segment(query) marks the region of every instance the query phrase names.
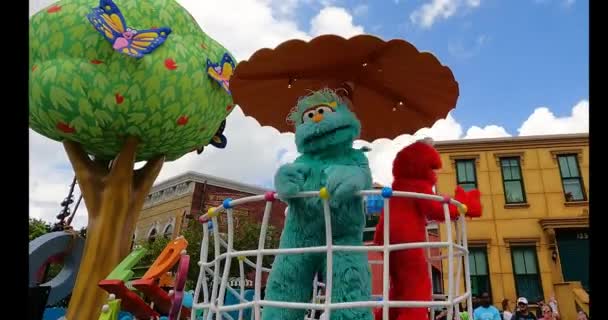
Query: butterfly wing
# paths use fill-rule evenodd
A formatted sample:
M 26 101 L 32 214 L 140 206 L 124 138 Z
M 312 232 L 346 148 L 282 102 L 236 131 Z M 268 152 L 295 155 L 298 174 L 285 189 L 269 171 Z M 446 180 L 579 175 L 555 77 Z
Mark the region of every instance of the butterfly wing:
M 143 30 L 138 30 L 134 37 L 131 40 L 128 46 L 122 49 L 121 52 L 137 58 L 143 57 L 143 55 L 151 53 L 153 51 L 165 42 L 171 32 L 171 28 L 164 27 L 163 28 Z
M 231 56 L 227 53 L 225 53 L 222 58 L 221 62 L 218 64 L 213 63 L 211 60 L 207 59 L 207 71 L 210 77 L 217 81 L 230 95 L 229 85 L 229 81 L 233 73 L 235 67 L 235 63 Z
M 93 9 L 87 16 L 88 19 L 92 24 L 112 45 L 116 39 L 121 36 L 126 29 L 126 25 L 124 17 L 116 5 L 110 0 L 101 0 L 99 7 Z

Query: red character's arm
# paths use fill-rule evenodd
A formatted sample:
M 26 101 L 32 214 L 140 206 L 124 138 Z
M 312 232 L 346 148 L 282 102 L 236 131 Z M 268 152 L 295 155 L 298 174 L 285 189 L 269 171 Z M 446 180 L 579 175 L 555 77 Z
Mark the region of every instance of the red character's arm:
M 482 213 L 479 190 L 475 189 L 466 192 L 459 186 L 457 186 L 455 192 L 454 199 L 465 205 L 467 208 L 466 216 L 471 217 L 480 217 Z M 421 205 L 419 204 L 419 208 L 424 211 L 429 219 L 437 221 L 445 221 L 443 207 L 443 203 L 441 202 L 426 200 L 419 200 L 420 203 L 425 203 Z M 458 209 L 455 205 L 449 204 L 450 219 L 455 220 L 459 215 Z M 429 193 L 427 189 L 424 193 Z
M 443 206 L 443 202 L 440 202 L 432 200 L 421 199 L 417 199 L 416 202 L 417 207 L 420 212 L 425 215 L 428 219 L 436 221 L 445 221 L 445 218 Z M 432 185 L 428 183 L 418 183 L 414 192 L 429 194 L 434 194 L 432 189 Z M 453 220 L 458 217 L 458 211 L 455 205 L 449 204 L 449 211 L 450 219 Z

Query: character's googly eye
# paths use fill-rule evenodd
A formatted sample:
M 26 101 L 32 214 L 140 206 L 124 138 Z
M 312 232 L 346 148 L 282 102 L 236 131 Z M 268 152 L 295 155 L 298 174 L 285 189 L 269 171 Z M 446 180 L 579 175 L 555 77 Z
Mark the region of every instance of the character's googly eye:
M 134 31 L 130 28 L 127 28 L 126 31 L 129 32 Z
M 328 106 L 320 106 L 315 109 L 318 114 L 328 114 L 335 111 L 330 107 Z
M 302 123 L 306 123 L 312 121 L 312 119 L 317 113 L 317 111 L 315 110 L 310 110 L 306 112 L 302 115 Z
M 131 32 L 133 34 L 137 34 L 137 30 L 132 29 Z

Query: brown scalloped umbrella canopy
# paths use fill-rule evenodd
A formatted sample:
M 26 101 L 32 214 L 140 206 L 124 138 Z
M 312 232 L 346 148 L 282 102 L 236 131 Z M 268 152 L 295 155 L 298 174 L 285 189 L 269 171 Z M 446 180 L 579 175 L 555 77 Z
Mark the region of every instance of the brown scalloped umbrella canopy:
M 444 66 L 430 53 L 420 52 L 410 43 L 397 39 L 386 42 L 374 36 L 362 35 L 347 39 L 333 35 L 322 35 L 308 42 L 300 40 L 288 40 L 274 49 L 262 49 L 253 54 L 250 59 L 239 63 L 230 82 L 234 102 L 240 106 L 246 115 L 254 117 L 264 126 L 271 126 L 282 132 L 293 132 L 294 128 L 286 122 L 286 116 L 299 97 L 306 95 L 311 91 L 326 87 L 339 89 L 346 82 L 354 83 L 352 97 L 354 110 L 362 124 L 361 140 L 371 141 L 381 138 L 394 138 L 402 134 L 412 134 L 422 128 L 431 126 L 439 119 L 445 118 L 450 110 L 455 107 L 459 93 L 458 85 L 450 69 Z

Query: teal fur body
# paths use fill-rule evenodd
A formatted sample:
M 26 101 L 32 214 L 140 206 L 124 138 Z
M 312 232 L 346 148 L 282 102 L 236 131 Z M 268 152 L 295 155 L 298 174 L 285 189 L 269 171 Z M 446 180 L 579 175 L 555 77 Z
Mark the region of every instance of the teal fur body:
M 294 162 L 280 167 L 275 176 L 275 188 L 280 197 L 290 196 L 302 191 L 317 191 L 323 187 L 329 190 L 333 245 L 363 245 L 362 239 L 365 222 L 363 202 L 360 196 L 354 195 L 358 191 L 372 188 L 372 178 L 367 158 L 362 151 L 353 148 L 353 142 L 360 132 L 360 123 L 341 98 L 332 91 L 326 89 L 314 93 L 301 99 L 290 117 L 296 125 L 296 144 L 301 155 Z M 266 288 L 265 300 L 307 303 L 312 300 L 312 289 L 315 273 L 323 274 L 322 279 L 326 280 L 326 253 L 306 253 L 291 255 L 278 255 L 273 264 Z M 326 245 L 326 236 L 322 201 L 319 197 L 286 199 L 289 209 L 280 242 L 280 248 L 297 248 Z M 366 252 L 333 252 L 333 281 L 331 302 L 371 301 L 371 277 Z M 270 307 L 264 307 L 262 320 L 302 320 L 306 310 Z M 331 310 L 330 320 L 372 320 L 372 315 L 370 308 Z

